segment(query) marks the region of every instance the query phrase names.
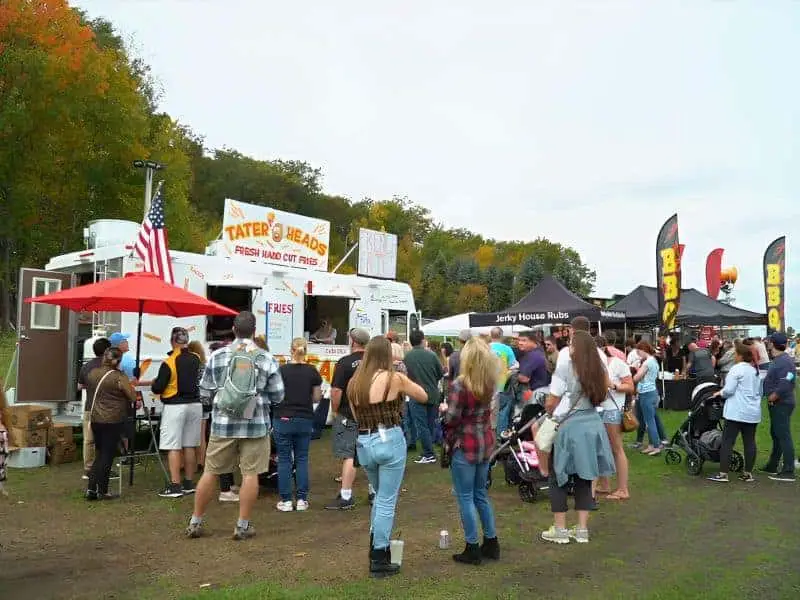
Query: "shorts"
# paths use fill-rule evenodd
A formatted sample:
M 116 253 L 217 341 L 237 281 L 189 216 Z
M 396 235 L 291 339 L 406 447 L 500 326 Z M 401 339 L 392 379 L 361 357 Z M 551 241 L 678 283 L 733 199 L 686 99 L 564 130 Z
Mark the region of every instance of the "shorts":
M 200 446 L 202 412 L 202 407 L 200 403 L 191 403 L 187 404 L 166 404 L 162 406 L 159 450 L 180 450 L 184 448 L 195 448 Z
M 243 476 L 255 476 L 269 471 L 270 441 L 268 436 L 257 438 L 223 438 L 215 436 L 211 436 L 207 445 L 206 460 L 204 467 L 204 472 L 214 475 L 233 473 L 238 465 Z
M 611 409 L 609 410 L 603 410 L 601 414 L 603 424 L 614 425 L 621 425 L 623 416 L 623 411 L 616 409 Z
M 335 457 L 341 459 L 354 459 L 356 456 L 356 446 L 358 434 L 358 427 L 356 422 L 352 419 L 344 419 L 337 417 L 334 421 L 332 428 L 333 430 L 333 452 Z

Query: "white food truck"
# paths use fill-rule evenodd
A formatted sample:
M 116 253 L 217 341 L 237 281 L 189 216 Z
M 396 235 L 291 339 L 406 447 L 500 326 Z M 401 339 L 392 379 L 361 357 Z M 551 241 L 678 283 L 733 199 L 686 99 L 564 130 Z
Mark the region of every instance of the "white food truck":
M 175 284 L 235 310 L 250 310 L 257 316 L 257 334 L 265 335 L 271 352 L 284 362 L 288 357 L 292 338 L 311 338 L 324 319 L 336 329 L 335 344 L 309 344 L 309 360 L 319 368 L 327 395 L 336 361 L 349 353 L 348 331 L 361 326 L 377 336 L 392 330 L 403 336 L 420 325 L 410 285 L 392 280 L 328 272 L 329 222 L 227 200 L 222 236 L 207 247 L 205 254 L 170 251 Z M 22 269 L 20 276 L 18 375 L 14 397 L 17 403 L 52 404 L 57 420 L 79 423 L 83 402 L 77 391 L 77 375 L 82 364 L 93 356 L 91 345 L 95 338 L 117 332 L 130 334 L 130 352 L 136 353 L 136 313 L 77 313 L 44 304 L 22 302 L 26 299 L 143 270 L 143 264 L 132 252 L 139 224 L 115 220 L 93 221 L 85 231 L 87 249 L 51 258 L 44 270 Z M 202 340 L 207 347 L 215 341 L 226 341 L 232 338 L 232 317 L 194 317 L 177 319 L 172 317 L 143 315 L 141 361 L 149 365 L 140 377 L 145 380 L 154 378 L 169 347 L 170 328 L 179 325 L 187 328 L 192 339 Z M 377 273 L 388 273 L 386 262 L 396 261 L 396 244 L 393 255 L 390 248 L 358 262 Z M 394 237 L 380 232 L 366 232 L 379 243 L 361 244 L 361 253 L 388 247 L 380 241 Z M 144 410 L 160 409 L 158 401 L 143 388 Z

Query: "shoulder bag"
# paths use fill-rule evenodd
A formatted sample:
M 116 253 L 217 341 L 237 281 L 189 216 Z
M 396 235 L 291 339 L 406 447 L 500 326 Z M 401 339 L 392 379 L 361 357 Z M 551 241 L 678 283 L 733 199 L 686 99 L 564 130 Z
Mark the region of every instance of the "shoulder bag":
M 621 408 L 609 391 L 608 396 L 616 406 L 618 410 L 622 411 L 621 429 L 624 434 L 639 429 L 639 422 L 634 413 L 633 410 L 632 402 L 626 402 L 624 406 Z
M 557 420 L 551 415 L 547 415 L 540 424 L 534 442 L 538 450 L 547 453 L 551 452 L 552 448 L 559 426 L 576 412 L 575 408 L 580 399 L 580 395 L 576 395 L 576 397 L 570 404 L 569 412 L 561 420 Z

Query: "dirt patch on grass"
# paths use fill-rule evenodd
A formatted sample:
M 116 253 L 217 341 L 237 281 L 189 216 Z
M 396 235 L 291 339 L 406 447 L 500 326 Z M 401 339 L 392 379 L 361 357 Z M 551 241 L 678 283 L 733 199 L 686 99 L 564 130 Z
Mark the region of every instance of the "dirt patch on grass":
M 165 597 L 196 590 L 201 584 L 228 585 L 268 579 L 288 587 L 315 584 L 331 587 L 367 578 L 368 514 L 364 476 L 357 481 L 357 508 L 347 512 L 324 511 L 323 505 L 337 493 L 336 463 L 331 457 L 328 439 L 312 445 L 312 511 L 286 514 L 275 512 L 275 495 L 260 498 L 253 518 L 258 537 L 241 544 L 230 539 L 237 513 L 236 505 L 212 503 L 207 519 L 208 538 L 187 541 L 182 534 L 192 508 L 191 497 L 168 501 L 154 495 L 161 481 L 155 468 L 140 476 L 134 488 L 125 488 L 123 498 L 115 502 L 86 504 L 81 497 L 80 464 L 26 473 L 11 472 L 12 499 L 0 501 L 0 598 L 138 597 L 137 590 L 159 588 Z M 450 529 L 454 548 L 463 543 L 448 475 L 436 466 L 409 465 L 395 528 L 406 543 L 403 580 L 410 585 L 419 580 L 442 581 L 470 579 L 498 590 L 516 589 L 521 596 L 553 597 L 574 592 L 658 582 L 668 585 L 670 570 L 691 561 L 709 561 L 743 570 L 755 568 L 759 558 L 777 550 L 779 557 L 796 554 L 800 525 L 787 508 L 794 505 L 795 487 L 758 482 L 751 489 L 735 484 L 725 491 L 676 471 L 664 478 L 664 485 L 621 505 L 604 504 L 592 518 L 593 542 L 586 546 L 553 547 L 535 541 L 540 531 L 551 523 L 546 498 L 533 505 L 520 503 L 515 490 L 496 481 L 493 492 L 504 558 L 499 565 L 465 571 L 437 547 L 439 529 Z M 790 568 L 779 558 L 768 569 Z

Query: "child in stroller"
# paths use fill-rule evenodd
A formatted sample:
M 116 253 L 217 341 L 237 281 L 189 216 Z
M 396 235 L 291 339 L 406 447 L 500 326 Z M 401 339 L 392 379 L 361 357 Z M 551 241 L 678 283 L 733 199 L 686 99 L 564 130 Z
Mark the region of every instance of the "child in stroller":
M 694 476 L 700 475 L 705 462 L 719 463 L 722 434 L 723 399 L 713 395 L 721 388 L 716 383 L 706 382 L 699 385 L 693 390 L 689 415 L 673 436 L 670 447 L 665 454 L 665 462 L 670 465 L 681 464 L 682 456 L 675 448 L 682 449 L 686 454 L 687 473 Z M 744 459 L 741 453 L 735 450 L 731 454 L 731 472 L 741 472 L 744 467 Z
M 547 476 L 543 475 L 540 469 L 538 453 L 532 438 L 531 428 L 544 412 L 543 405 L 536 403 L 532 403 L 525 406 L 520 415 L 513 420 L 512 429 L 508 435 L 498 441 L 499 445 L 495 450 L 490 458 L 490 472 L 489 485 L 491 485 L 491 468 L 498 462 L 502 463 L 507 485 L 517 485 L 521 500 L 525 502 L 534 502 L 540 491 L 547 489 Z

